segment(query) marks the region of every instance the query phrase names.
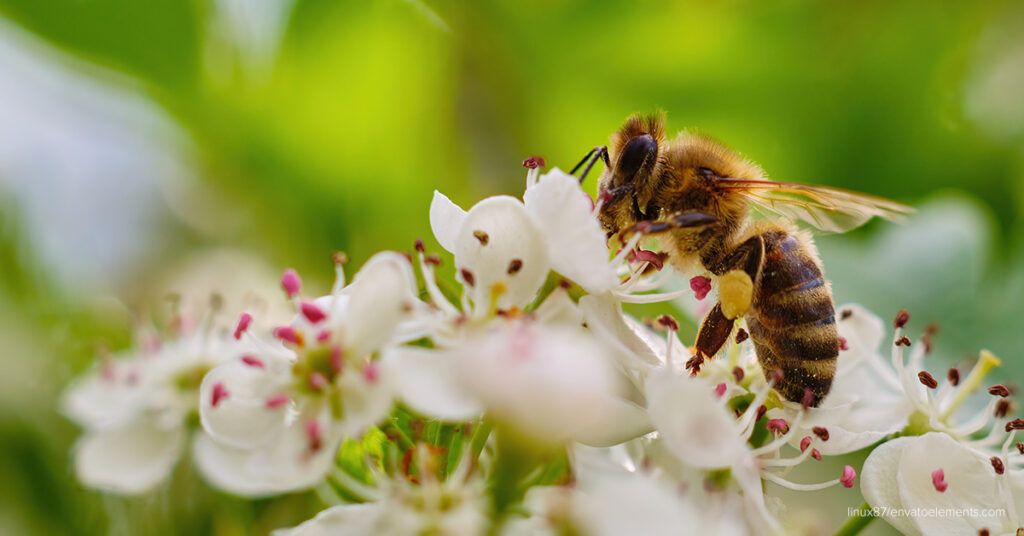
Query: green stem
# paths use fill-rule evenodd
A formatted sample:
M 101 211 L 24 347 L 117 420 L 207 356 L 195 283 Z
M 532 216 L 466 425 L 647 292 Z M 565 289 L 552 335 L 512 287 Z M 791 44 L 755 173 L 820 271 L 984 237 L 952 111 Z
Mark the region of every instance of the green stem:
M 870 506 L 866 502 L 857 509 L 862 514 L 849 517 L 845 524 L 835 533 L 835 536 L 854 536 L 858 534 L 872 522 L 876 518 Z

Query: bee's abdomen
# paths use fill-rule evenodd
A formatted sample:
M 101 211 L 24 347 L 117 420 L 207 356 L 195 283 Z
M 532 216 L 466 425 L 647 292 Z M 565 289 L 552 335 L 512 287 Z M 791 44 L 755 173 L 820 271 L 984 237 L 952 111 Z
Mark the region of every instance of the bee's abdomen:
M 828 392 L 834 375 L 839 347 L 832 296 L 819 265 L 810 250 L 794 235 L 781 231 L 770 231 L 763 234 L 764 252 L 751 308 L 745 318 L 761 365 L 768 377 L 776 369 L 782 373 L 782 380 L 775 388 L 789 400 L 801 402 L 808 387 L 813 394 L 812 404 L 816 406 Z

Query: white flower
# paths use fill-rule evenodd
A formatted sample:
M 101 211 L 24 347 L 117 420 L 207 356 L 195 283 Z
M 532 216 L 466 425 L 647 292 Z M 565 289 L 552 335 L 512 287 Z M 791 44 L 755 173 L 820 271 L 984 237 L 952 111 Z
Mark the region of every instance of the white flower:
M 427 415 L 446 420 L 471 419 L 484 410 L 494 420 L 535 443 L 556 444 L 572 439 L 592 444 L 613 444 L 643 433 L 648 427 L 642 409 L 623 398 L 623 388 L 607 354 L 588 332 L 578 327 L 539 324 L 525 320 L 498 320 L 471 333 L 453 347 L 443 350 L 404 348 L 390 351 L 386 359 L 403 398 L 411 407 Z
M 939 534 L 974 536 L 985 528 L 992 534 L 1016 534 L 1021 525 L 1021 515 L 1024 511 L 1024 472 L 1004 466 L 1002 475 L 998 474 L 993 461 L 986 453 L 953 438 L 946 433 L 930 432 L 920 436 L 898 438 L 878 446 L 865 461 L 862 473 L 861 489 L 869 504 L 877 508 L 886 520 L 901 532 L 908 535 Z M 1007 457 L 1005 446 L 1001 458 Z
M 694 534 L 740 535 L 749 533 L 741 517 L 734 515 L 735 505 L 728 499 L 714 503 L 699 488 L 682 490 L 671 481 L 647 472 L 631 472 L 619 466 L 586 468 L 586 473 L 578 475 L 577 484 L 573 487 L 546 486 L 530 488 L 522 505 L 528 516 L 524 518 L 513 518 L 504 524 L 501 533 L 505 536 L 546 534 L 553 535 L 570 533 L 590 536 L 616 536 L 626 534 L 661 535 Z
M 281 284 L 294 300 L 299 313 L 291 324 L 274 330 L 283 346 L 261 342 L 258 348 L 212 370 L 202 381 L 200 413 L 202 426 L 219 445 L 202 445 L 209 458 L 197 461 L 200 469 L 224 489 L 239 494 L 264 494 L 314 486 L 323 478 L 343 437 L 356 437 L 391 413 L 394 391 L 388 372 L 378 365 L 377 355 L 386 345 L 401 341 L 402 322 L 413 319 L 424 305 L 416 299 L 416 286 L 408 260 L 398 253 L 383 253 L 370 258 L 348 287 L 339 263 L 335 293 L 312 301 L 303 301 L 299 296 L 300 283 L 294 272 L 286 272 Z M 232 455 L 237 458 L 228 465 L 215 461 Z
M 74 446 L 75 467 L 78 478 L 84 485 L 120 494 L 139 494 L 153 489 L 169 476 L 187 444 L 188 418 L 197 411 L 199 382 L 207 371 L 230 356 L 242 351 L 245 346 L 231 338 L 227 330 L 210 327 L 208 318 L 204 327 L 161 344 L 153 338 L 125 359 L 106 358 L 91 372 L 71 385 L 63 396 L 62 411 L 85 429 L 85 434 Z
M 715 385 L 702 378 L 679 375 L 667 367 L 652 372 L 647 381 L 648 412 L 660 435 L 660 445 L 685 466 L 709 470 L 728 469 L 747 503 L 747 515 L 753 525 L 767 527 L 775 533 L 782 529 L 765 504 L 761 478 L 795 490 L 813 491 L 841 483 L 852 488 L 855 473 L 852 467 L 846 465 L 842 477 L 819 484 L 797 484 L 784 479 L 783 475 L 815 452 L 805 444 L 802 453 L 792 458 L 781 458 L 781 450 L 794 437 L 799 425 L 800 413 L 793 424 L 777 421 L 768 423 L 769 430 L 776 430 L 763 446 L 754 448 L 749 442 L 759 416 L 759 410 L 770 393 L 769 384 L 760 390 L 738 418 L 726 406 L 729 401 L 725 394 L 724 384 Z
M 349 482 L 359 493 L 372 502 L 334 506 L 321 512 L 314 518 L 294 528 L 275 531 L 273 536 L 328 536 L 363 535 L 402 536 L 412 534 L 439 534 L 455 536 L 471 536 L 483 534 L 489 523 L 487 515 L 488 504 L 484 491 L 484 483 L 478 472 L 471 472 L 468 460 L 462 460 L 456 469 L 447 479 L 441 480 L 436 475 L 428 449 L 422 446 L 417 449 L 419 483 L 411 483 L 403 473 L 392 478 L 379 474 L 375 475 L 376 486 L 372 487 Z

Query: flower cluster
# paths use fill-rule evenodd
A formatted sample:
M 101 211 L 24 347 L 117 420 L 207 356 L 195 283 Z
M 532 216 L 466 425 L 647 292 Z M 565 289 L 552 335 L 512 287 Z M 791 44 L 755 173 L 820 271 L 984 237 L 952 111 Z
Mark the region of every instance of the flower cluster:
M 595 216 L 599 208 L 571 176 L 555 169 L 541 176 L 542 159 L 531 158 L 523 197 L 492 196 L 465 210 L 437 192 L 430 207 L 430 226 L 450 261 L 429 253 L 421 240 L 412 254 L 385 251 L 370 258 L 348 283 L 344 255 L 335 255 L 336 283 L 328 296 L 305 297 L 299 275 L 286 270 L 280 284 L 295 313 L 290 322 L 275 327 L 245 311 L 231 327 L 207 319 L 197 328 L 176 330 L 167 341 L 148 341 L 130 356 L 104 358 L 94 371 L 68 389 L 65 412 L 87 430 L 75 450 L 79 478 L 88 486 L 125 494 L 147 492 L 167 478 L 191 432 L 196 467 L 211 485 L 234 494 L 256 497 L 314 488 L 329 507 L 308 521 L 279 534 L 673 534 L 681 530 L 717 534 L 786 533 L 794 528 L 780 507 L 766 500 L 764 481 L 802 491 L 855 486 L 858 472 L 848 465 L 823 482 L 799 483 L 788 474 L 798 466 L 877 445 L 862 469 L 861 490 L 871 505 L 898 509 L 958 505 L 1001 508 L 1000 516 L 957 519 L 960 532 L 1017 533 L 1024 510 L 1024 444 L 1012 442 L 1024 422 L 1010 419 L 1007 387 L 990 387 L 992 401 L 977 415 L 964 417 L 968 399 L 997 360 L 987 352 L 964 378 L 953 368 L 942 386 L 922 368 L 930 331 L 915 346 L 901 333 L 910 315 L 899 315 L 890 362 L 882 357 L 883 322 L 860 306 L 843 306 L 837 319 L 842 349 L 832 392 L 818 408 L 787 401 L 772 389 L 779 378 L 765 376 L 741 327 L 720 355 L 698 371 L 686 368 L 692 357 L 671 315 L 642 322 L 623 312 L 623 304 L 667 302 L 689 293 L 704 301 L 718 282 L 709 274 L 694 274 L 688 285 L 679 285 L 659 254 L 643 248 L 654 240 L 637 233 L 612 255 Z M 948 532 L 949 520 L 894 514 L 885 518 L 908 535 Z M 440 268 L 451 268 L 455 283 L 439 279 Z

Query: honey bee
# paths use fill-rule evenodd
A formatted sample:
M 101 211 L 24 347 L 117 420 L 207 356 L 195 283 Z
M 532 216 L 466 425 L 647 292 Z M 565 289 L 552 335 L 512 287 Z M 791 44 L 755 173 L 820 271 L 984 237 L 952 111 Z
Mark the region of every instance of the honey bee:
M 743 319 L 766 378 L 775 378 L 774 388 L 786 399 L 816 407 L 830 390 L 840 348 L 830 284 L 824 279 L 823 268 L 810 233 L 795 226 L 798 220 L 824 231 L 841 232 L 854 228 L 875 216 L 897 221 L 913 209 L 886 199 L 836 189 L 767 180 L 759 166 L 719 143 L 699 134 L 683 132 L 670 141 L 665 137 L 664 116 L 660 115 L 632 116 L 612 136 L 609 148 L 597 147 L 577 167 L 589 160 L 587 170 L 601 157 L 606 167 L 599 180 L 602 201 L 599 218 L 610 239 L 624 241 L 635 233 L 655 234 L 671 262 L 682 271 L 702 270 L 711 273 L 718 284 L 719 300 L 701 323 L 689 368 L 695 374 L 705 359 L 714 357 L 732 335 L 737 319 Z

